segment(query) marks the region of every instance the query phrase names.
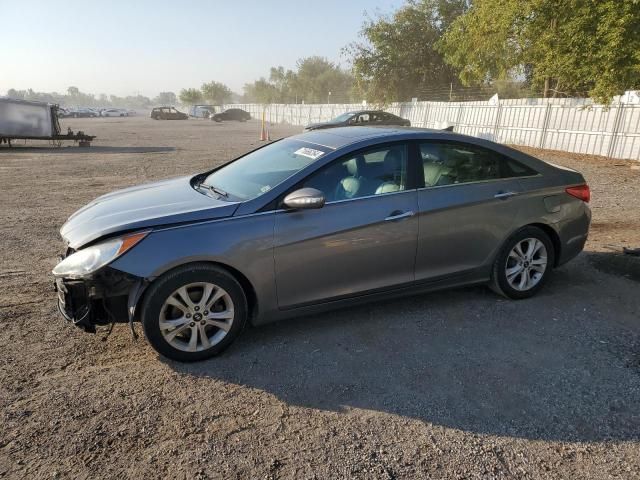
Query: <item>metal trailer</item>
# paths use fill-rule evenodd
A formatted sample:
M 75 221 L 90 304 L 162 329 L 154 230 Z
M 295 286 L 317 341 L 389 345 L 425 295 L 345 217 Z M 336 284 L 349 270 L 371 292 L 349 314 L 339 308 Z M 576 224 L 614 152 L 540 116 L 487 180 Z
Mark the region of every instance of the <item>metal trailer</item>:
M 95 136 L 86 135 L 82 130 L 75 133 L 69 128 L 66 134 L 61 133 L 57 115 L 58 105 L 40 102 L 22 100 L 0 97 L 0 144 L 5 143 L 11 146 L 11 141 L 21 139 L 48 140 L 60 145 L 63 140 L 77 141 L 80 147 L 88 147 Z

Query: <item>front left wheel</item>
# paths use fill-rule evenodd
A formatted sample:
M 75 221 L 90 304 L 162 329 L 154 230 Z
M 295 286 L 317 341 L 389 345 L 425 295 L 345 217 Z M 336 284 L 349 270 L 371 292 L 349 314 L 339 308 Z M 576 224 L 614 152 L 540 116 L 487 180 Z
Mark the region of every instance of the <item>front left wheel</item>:
M 230 345 L 241 332 L 246 322 L 248 312 L 246 297 L 242 288 L 235 278 L 224 270 L 212 265 L 196 264 L 182 267 L 170 272 L 153 283 L 146 295 L 142 307 L 142 322 L 145 336 L 156 351 L 170 359 L 186 362 L 203 360 L 219 354 Z

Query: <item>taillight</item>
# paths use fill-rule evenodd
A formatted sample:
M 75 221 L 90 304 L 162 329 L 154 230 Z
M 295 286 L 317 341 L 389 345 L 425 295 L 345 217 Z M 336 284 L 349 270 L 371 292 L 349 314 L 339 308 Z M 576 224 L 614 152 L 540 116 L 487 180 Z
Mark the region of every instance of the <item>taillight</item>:
M 582 185 L 576 186 L 566 188 L 566 193 L 585 202 L 590 202 L 590 190 L 587 184 Z

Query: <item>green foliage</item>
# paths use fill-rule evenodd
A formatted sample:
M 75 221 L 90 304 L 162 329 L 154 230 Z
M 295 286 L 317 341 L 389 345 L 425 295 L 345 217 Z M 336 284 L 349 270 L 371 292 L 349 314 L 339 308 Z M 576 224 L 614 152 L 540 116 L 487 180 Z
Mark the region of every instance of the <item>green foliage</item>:
M 280 103 L 280 96 L 276 86 L 272 84 L 263 77 L 260 78 L 260 79 L 250 84 L 245 84 L 244 89 L 244 93 L 243 100 L 249 102 L 254 102 L 263 104 Z
M 352 100 L 352 88 L 353 80 L 350 74 L 323 57 L 313 56 L 298 60 L 296 71 L 286 70 L 280 66 L 271 68 L 270 75 L 268 80 L 263 77 L 253 83 L 244 85 L 244 100 L 249 102 L 270 103 L 324 103 L 329 99 L 333 102 L 348 102 Z
M 269 81 L 266 86 L 262 85 L 260 88 L 264 88 L 264 93 L 271 99 L 269 103 L 297 103 L 297 98 L 300 87 L 296 73 L 291 70 L 286 70 L 281 66 L 277 67 L 271 67 Z
M 590 95 L 598 101 L 608 104 L 613 96 L 629 89 L 640 87 L 640 0 L 566 0 L 560 3 L 554 0 L 475 0 L 471 9 L 455 20 L 439 44 L 439 49 L 444 53 L 446 61 L 460 71 L 460 78 L 466 86 L 524 74 L 533 87 L 543 91 L 544 95 Z
M 384 103 L 409 100 L 426 91 L 440 91 L 447 92 L 452 83 L 454 87 L 460 84 L 456 70 L 445 63 L 443 56 L 436 48 L 437 43 L 451 22 L 468 8 L 468 0 L 411 0 L 391 16 L 366 20 L 361 32 L 364 41 L 350 44 L 344 50 L 351 58 L 357 91 L 371 101 Z
M 157 105 L 175 105 L 177 102 L 177 95 L 173 92 L 160 92 L 157 97 L 154 98 L 153 103 Z
M 202 102 L 203 97 L 201 91 L 195 88 L 189 88 L 187 89 L 182 89 L 179 94 L 179 99 L 182 104 L 191 105 L 197 104 Z
M 215 81 L 211 81 L 211 82 L 203 84 L 201 88 L 202 98 L 207 101 L 217 105 L 221 105 L 228 102 L 232 97 L 232 93 L 230 89 L 225 84 Z
M 298 89 L 301 93 L 302 98 L 307 103 L 325 103 L 329 100 L 331 102 L 347 102 L 351 100 L 351 92 L 353 81 L 352 76 L 333 63 L 322 57 L 317 56 L 313 56 L 299 60 L 297 64 L 298 71 L 296 80 Z
M 521 19 L 531 14 L 527 0 L 522 2 L 511 0 L 476 0 L 470 10 L 453 21 L 450 27 L 437 46 L 444 54 L 447 62 L 458 70 L 460 78 L 465 85 L 479 84 L 491 80 L 503 80 L 509 77 L 512 70 L 522 63 L 523 40 L 520 34 L 522 28 Z

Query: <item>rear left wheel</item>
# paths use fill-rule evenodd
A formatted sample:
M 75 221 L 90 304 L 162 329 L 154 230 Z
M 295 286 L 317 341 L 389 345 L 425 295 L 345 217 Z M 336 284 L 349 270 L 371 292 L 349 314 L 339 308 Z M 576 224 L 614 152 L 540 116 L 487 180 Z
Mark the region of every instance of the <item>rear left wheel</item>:
M 528 298 L 536 294 L 546 282 L 551 272 L 555 259 L 555 254 L 552 242 L 544 231 L 536 227 L 525 227 L 514 234 L 505 242 L 494 263 L 491 286 L 494 291 L 512 299 L 519 299 Z
M 241 286 L 229 273 L 215 266 L 204 264 L 197 264 L 183 267 L 169 273 L 155 282 L 145 296 L 142 311 L 142 321 L 145 335 L 152 346 L 161 354 L 170 359 L 187 362 L 207 359 L 220 353 L 231 344 L 243 329 L 247 316 L 247 301 Z

